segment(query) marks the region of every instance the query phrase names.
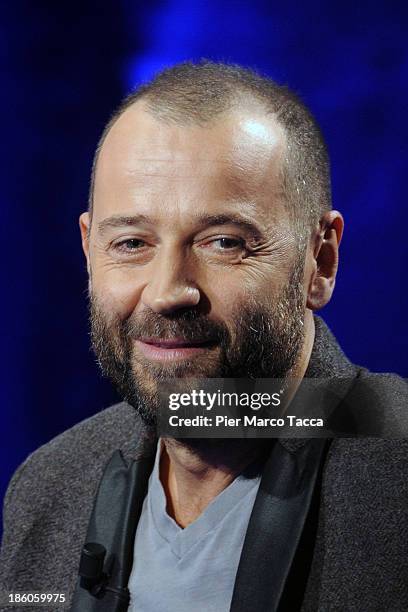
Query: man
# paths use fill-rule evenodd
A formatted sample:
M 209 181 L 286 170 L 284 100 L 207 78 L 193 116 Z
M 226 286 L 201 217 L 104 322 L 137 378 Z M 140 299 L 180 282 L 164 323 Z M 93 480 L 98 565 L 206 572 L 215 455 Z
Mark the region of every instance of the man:
M 322 320 L 312 314 L 327 304 L 334 289 L 343 224 L 342 215 L 331 208 L 328 158 L 322 137 L 311 115 L 295 95 L 271 81 L 239 67 L 206 63 L 182 64 L 165 71 L 126 100 L 105 129 L 95 155 L 89 209 L 79 220 L 88 269 L 93 347 L 102 368 L 119 389 L 125 401 L 76 426 L 32 454 L 13 477 L 5 501 L 5 532 L 1 561 L 3 590 L 66 593 L 70 610 L 197 611 L 256 610 L 406 610 L 408 603 L 407 440 L 398 439 L 278 439 L 157 439 L 159 383 L 165 379 L 228 377 L 284 379 L 289 382 L 292 399 L 302 378 L 350 380 L 346 398 L 336 407 L 337 415 L 347 410 L 358 420 L 357 389 L 362 382 L 381 421 L 380 433 L 387 432 L 387 418 L 402 415 L 408 392 L 399 378 L 373 375 L 349 362 Z

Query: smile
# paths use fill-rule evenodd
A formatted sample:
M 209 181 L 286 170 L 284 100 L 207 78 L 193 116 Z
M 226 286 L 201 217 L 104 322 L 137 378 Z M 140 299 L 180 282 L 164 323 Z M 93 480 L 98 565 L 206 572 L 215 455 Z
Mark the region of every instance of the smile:
M 207 349 L 215 344 L 208 341 L 196 341 L 190 342 L 183 339 L 174 338 L 166 340 L 150 338 L 144 338 L 135 342 L 135 343 L 143 355 L 150 360 L 159 361 L 167 361 L 187 359 L 205 352 Z

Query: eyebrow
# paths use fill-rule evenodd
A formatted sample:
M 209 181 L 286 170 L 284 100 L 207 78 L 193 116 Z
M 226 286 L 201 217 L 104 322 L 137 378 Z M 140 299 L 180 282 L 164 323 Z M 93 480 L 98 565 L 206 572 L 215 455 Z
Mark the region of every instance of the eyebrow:
M 130 216 L 116 215 L 112 216 L 104 219 L 98 223 L 98 230 L 102 235 L 109 229 L 113 228 L 117 228 L 129 226 L 135 226 L 143 224 L 153 224 L 153 219 L 145 215 L 134 215 Z
M 226 214 L 201 214 L 193 216 L 193 219 L 199 228 L 203 229 L 214 226 L 231 224 L 237 226 L 258 236 L 262 236 L 263 232 L 255 222 L 239 214 L 232 213 Z M 153 218 L 146 215 L 139 214 L 130 216 L 114 215 L 103 220 L 98 225 L 98 229 L 101 234 L 112 228 L 131 227 L 142 225 L 152 225 L 156 222 Z
M 263 232 L 255 222 L 239 214 L 233 213 L 225 214 L 212 215 L 202 214 L 195 217 L 195 219 L 198 225 L 203 227 L 208 227 L 220 225 L 227 225 L 231 224 L 237 226 L 258 236 L 262 236 Z

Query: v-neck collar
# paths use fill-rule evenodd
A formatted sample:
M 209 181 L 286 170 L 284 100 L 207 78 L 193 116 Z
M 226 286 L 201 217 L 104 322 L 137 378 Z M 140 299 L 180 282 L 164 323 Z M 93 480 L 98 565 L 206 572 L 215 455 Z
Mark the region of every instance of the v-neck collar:
M 167 512 L 166 507 L 167 503 L 163 486 L 160 480 L 159 468 L 162 449 L 159 441 L 156 454 L 155 463 L 149 479 L 149 485 L 147 501 L 149 512 L 153 519 L 155 527 L 163 539 L 167 541 L 176 557 L 181 558 L 194 546 L 210 532 L 220 527 L 223 521 L 228 521 L 229 514 L 239 504 L 244 504 L 247 497 L 259 484 L 261 475 L 250 478 L 240 474 L 222 491 L 213 499 L 196 520 L 185 528 L 180 527 L 177 523 Z

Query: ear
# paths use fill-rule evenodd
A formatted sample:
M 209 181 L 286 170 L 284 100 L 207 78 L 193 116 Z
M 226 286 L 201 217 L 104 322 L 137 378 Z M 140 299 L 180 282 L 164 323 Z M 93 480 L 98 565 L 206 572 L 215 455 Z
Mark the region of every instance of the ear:
M 86 258 L 88 274 L 90 274 L 89 246 L 90 222 L 90 217 L 88 212 L 85 212 L 80 215 L 79 219 L 79 223 L 81 235 L 83 252 L 84 252 Z
M 344 223 L 342 215 L 337 211 L 328 211 L 321 218 L 319 224 L 319 228 L 314 236 L 313 245 L 313 271 L 308 288 L 307 307 L 312 310 L 317 310 L 323 308 L 330 300 L 334 289 L 339 259 L 339 247 L 343 233 Z

